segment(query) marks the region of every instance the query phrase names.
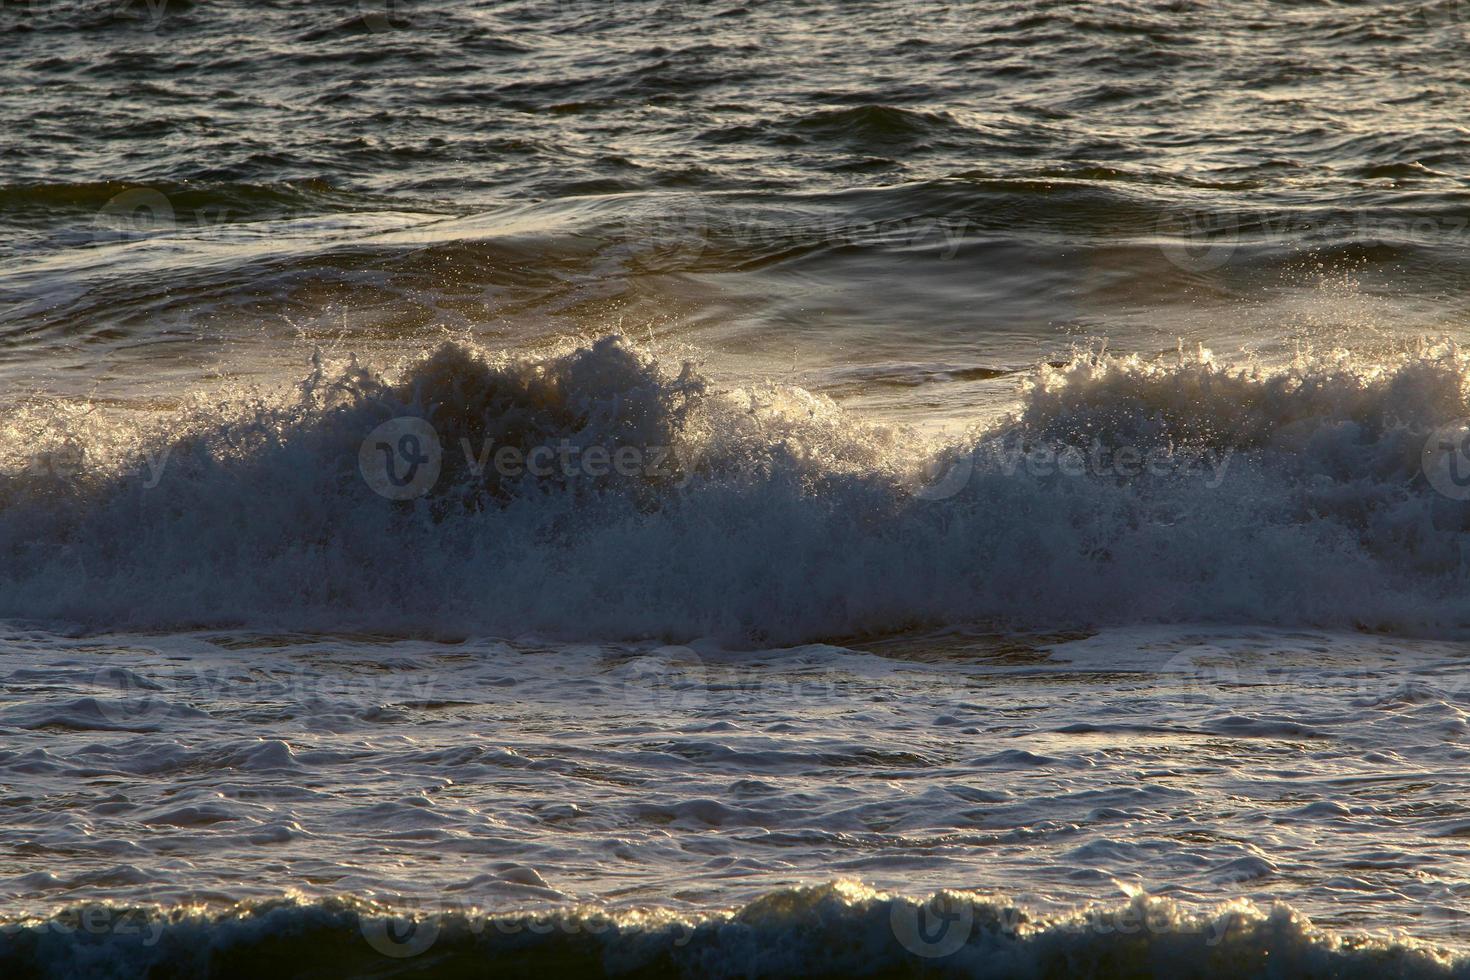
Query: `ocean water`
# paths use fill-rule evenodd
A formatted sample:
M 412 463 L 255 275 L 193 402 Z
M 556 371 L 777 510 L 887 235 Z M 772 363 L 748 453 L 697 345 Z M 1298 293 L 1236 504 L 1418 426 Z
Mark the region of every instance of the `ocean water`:
M 0 0 L 0 976 L 22 978 L 618 976 L 1470 977 L 1470 202 L 1470 5 L 1449 2 L 588 0 Z

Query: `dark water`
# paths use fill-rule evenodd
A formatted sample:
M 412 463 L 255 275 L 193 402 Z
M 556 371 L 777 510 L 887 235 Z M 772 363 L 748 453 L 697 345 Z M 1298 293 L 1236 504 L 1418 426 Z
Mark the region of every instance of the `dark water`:
M 811 386 L 854 394 L 831 369 L 862 364 L 909 381 L 932 381 L 935 367 L 1015 369 L 1064 352 L 1073 341 L 1106 336 L 1116 351 L 1171 351 L 1180 337 L 1223 351 L 1289 352 L 1292 339 L 1454 333 L 1462 322 L 1467 229 L 1465 99 L 1467 28 L 1459 3 L 757 3 L 557 2 L 497 3 L 34 3 L 0 7 L 7 54 L 0 75 L 5 168 L 0 189 L 4 371 L 14 379 L 81 371 L 111 387 L 171 365 L 185 379 L 219 368 L 239 374 L 296 338 L 333 339 L 347 316 L 354 347 L 394 347 L 444 324 L 503 345 L 619 328 L 694 343 L 736 372 L 798 371 Z M 868 390 L 866 400 L 909 422 L 969 409 L 997 386 L 947 375 L 920 407 Z

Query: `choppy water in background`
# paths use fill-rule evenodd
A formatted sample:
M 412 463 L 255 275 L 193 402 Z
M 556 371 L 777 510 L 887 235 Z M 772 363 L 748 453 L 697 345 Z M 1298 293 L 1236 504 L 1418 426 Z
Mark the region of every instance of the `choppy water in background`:
M 6 976 L 469 975 L 579 969 L 652 975 L 1445 975 L 1469 946 L 1464 765 L 1470 470 L 1466 355 L 1469 12 L 1463 3 L 459 2 L 0 1 L 0 840 L 0 959 Z M 486 447 L 575 454 L 545 473 L 487 463 Z M 379 441 L 392 461 L 438 446 L 404 486 L 373 477 Z
M 778 373 L 912 422 L 968 415 L 1007 388 L 971 371 L 1024 368 L 1097 336 L 1123 352 L 1173 350 L 1178 339 L 1279 357 L 1301 338 L 1362 341 L 1452 331 L 1463 317 L 1466 24 L 1459 3 L 948 3 L 411 3 L 119 4 L 35 1 L 0 6 L 7 45 L 0 110 L 8 124 L 0 215 L 6 263 L 0 293 L 6 378 L 125 396 L 166 370 L 181 380 L 298 364 L 297 341 L 332 343 L 348 322 L 352 349 L 397 352 L 435 326 L 467 330 L 499 347 L 611 330 L 693 344 L 738 375 Z M 903 385 L 898 393 L 861 383 L 874 377 Z

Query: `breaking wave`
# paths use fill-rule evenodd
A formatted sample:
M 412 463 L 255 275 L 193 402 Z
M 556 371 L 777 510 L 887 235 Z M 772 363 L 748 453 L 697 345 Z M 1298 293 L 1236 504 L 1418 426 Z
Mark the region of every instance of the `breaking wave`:
M 1169 901 L 1138 895 L 1124 906 L 1097 906 L 1060 915 L 1036 916 L 998 897 L 944 892 L 921 903 L 841 882 L 772 892 L 731 913 L 690 917 L 666 911 L 610 912 L 594 909 L 540 914 L 406 913 L 347 898 L 307 905 L 284 901 L 241 906 L 224 913 L 95 907 L 71 909 L 49 920 L 4 926 L 0 968 L 9 978 L 257 976 L 277 968 L 293 975 L 426 977 L 499 975 L 690 977 L 1137 977 L 1446 977 L 1470 975 L 1463 963 L 1430 948 L 1378 939 L 1350 939 L 1322 930 L 1285 904 L 1262 910 L 1243 900 L 1207 913 L 1188 913 Z
M 1364 362 L 1348 355 L 1303 358 L 1284 368 L 1219 365 L 1206 352 L 1153 359 L 1092 353 L 1030 375 L 1015 412 L 945 446 L 857 420 L 826 399 L 779 385 L 719 389 L 689 364 L 667 364 L 615 337 L 536 358 L 510 358 L 450 343 L 395 372 L 319 364 L 291 395 L 193 404 L 153 431 L 36 403 L 0 422 L 0 616 L 116 627 L 250 626 L 334 630 L 686 639 L 768 644 L 977 620 L 1015 628 L 1221 621 L 1460 635 L 1470 621 L 1466 598 L 1470 504 L 1434 473 L 1436 445 L 1460 446 L 1470 364 L 1454 346 L 1425 346 Z M 401 494 L 371 475 L 375 460 L 398 467 L 400 449 L 434 478 Z

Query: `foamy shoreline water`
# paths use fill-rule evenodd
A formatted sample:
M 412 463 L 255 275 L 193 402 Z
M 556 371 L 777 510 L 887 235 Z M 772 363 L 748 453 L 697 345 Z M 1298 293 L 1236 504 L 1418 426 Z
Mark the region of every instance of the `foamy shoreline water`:
M 973 978 L 1068 975 L 1127 976 L 1143 973 L 1206 978 L 1248 976 L 1429 978 L 1465 976 L 1470 965 L 1420 945 L 1344 939 L 1319 930 L 1284 905 L 1263 911 L 1241 902 L 1212 916 L 1185 916 L 1167 903 L 1138 898 L 1127 905 L 1038 920 L 1002 901 L 952 892 L 924 901 L 886 897 L 850 883 L 771 894 L 727 916 L 692 920 L 661 914 L 618 915 L 601 912 L 543 915 L 388 915 L 349 900 L 305 907 L 282 902 L 213 917 L 175 913 L 161 917 L 132 910 L 86 910 L 20 931 L 1 926 L 14 945 L 0 949 L 0 964 L 22 976 L 234 975 L 272 961 L 290 962 L 297 976 L 359 975 L 442 976 L 460 971 L 526 975 L 550 969 L 606 976 L 947 976 Z
M 940 973 L 968 977 L 1054 971 L 1081 956 L 1103 974 L 1141 969 L 1305 975 L 1453 976 L 1470 941 L 1458 894 L 1465 876 L 1462 735 L 1470 681 L 1460 644 L 1295 630 L 1159 627 L 1074 638 L 953 633 L 766 651 L 483 640 L 435 642 L 303 634 L 71 635 L 11 626 L 0 645 L 0 676 L 11 696 L 0 717 L 11 818 L 0 839 L 13 854 L 45 854 L 45 868 L 0 876 L 1 949 L 25 976 L 230 973 L 278 955 L 363 970 L 536 969 L 541 957 L 617 974 Z M 928 899 L 959 885 L 980 893 L 972 900 Z M 808 889 L 840 875 L 850 885 Z

